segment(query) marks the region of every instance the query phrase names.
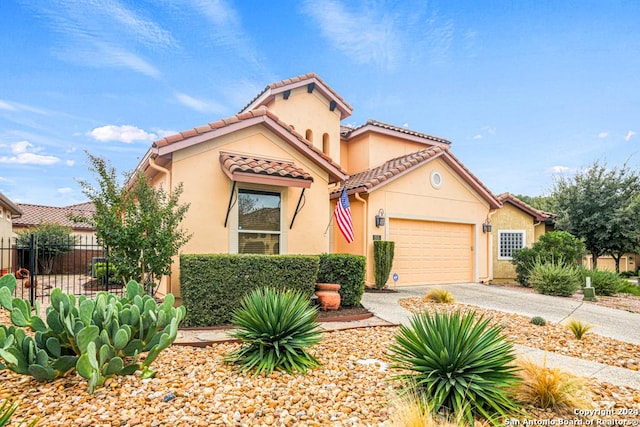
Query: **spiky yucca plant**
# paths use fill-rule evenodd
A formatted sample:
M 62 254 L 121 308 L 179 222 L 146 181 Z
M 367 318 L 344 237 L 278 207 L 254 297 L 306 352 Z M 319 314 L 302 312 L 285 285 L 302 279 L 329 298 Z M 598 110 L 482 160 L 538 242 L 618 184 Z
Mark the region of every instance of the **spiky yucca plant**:
M 575 319 L 571 319 L 568 324 L 568 327 L 574 335 L 576 339 L 581 340 L 586 333 L 592 329 L 592 325 L 584 323 L 580 321 Z
M 305 373 L 307 369 L 319 366 L 319 361 L 311 354 L 306 351 L 309 346 L 319 343 L 321 339 L 317 321 L 317 309 L 309 305 L 310 299 L 297 291 L 287 290 L 281 291 L 267 288 L 254 290 L 244 298 L 239 308 L 234 311 L 232 321 L 235 329 L 230 335 L 244 342 L 239 349 L 230 353 L 225 359 L 227 362 L 239 364 L 243 373 L 252 371 L 256 374 L 263 373 L 268 376 L 275 370 L 283 370 L 290 373 L 299 372 Z
M 584 379 L 572 375 L 557 368 L 549 368 L 545 365 L 540 366 L 529 360 L 522 360 L 517 363 L 521 368 L 519 374 L 523 381 L 515 388 L 515 395 L 518 400 L 531 404 L 536 407 L 544 409 L 550 408 L 561 414 L 571 414 L 574 409 L 588 409 L 591 399 Z
M 452 294 L 448 291 L 444 289 L 439 288 L 435 288 L 430 290 L 423 298 L 424 301 L 431 301 L 444 304 L 451 303 L 455 302 L 455 299 Z
M 458 313 L 420 313 L 413 316 L 409 326 L 402 325 L 395 337 L 395 343 L 390 346 L 390 358 L 394 363 L 392 367 L 410 371 L 395 377 L 407 381 L 407 387 L 423 394 L 429 403 L 432 413 L 445 412 L 473 425 L 475 416 L 486 419 L 493 424 L 499 424 L 497 417 L 519 412 L 517 404 L 511 399 L 508 390 L 518 384 L 517 368 L 513 363 L 515 356 L 513 345 L 502 336 L 498 327 L 489 327 L 489 320 L 481 316 L 476 319 L 476 312 Z
M 0 427 L 8 424 L 13 414 L 18 408 L 18 402 L 12 402 L 7 399 L 0 406 Z

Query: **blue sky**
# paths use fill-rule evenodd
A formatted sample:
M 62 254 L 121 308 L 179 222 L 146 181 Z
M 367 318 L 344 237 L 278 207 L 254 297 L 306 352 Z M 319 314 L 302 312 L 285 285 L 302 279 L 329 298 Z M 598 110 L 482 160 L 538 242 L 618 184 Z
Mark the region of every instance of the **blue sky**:
M 86 201 L 76 180 L 90 178 L 85 151 L 109 159 L 119 172 L 131 171 L 155 139 L 235 114 L 268 84 L 309 72 L 317 73 L 355 108 L 344 124 L 360 125 L 370 118 L 452 140 L 452 152 L 493 191 L 538 195 L 549 192 L 555 173 L 570 173 L 599 159 L 610 165 L 640 165 L 640 1 L 370 1 L 344 0 L 258 1 L 202 0 L 3 0 L 0 4 L 0 190 L 14 202 L 62 206 Z

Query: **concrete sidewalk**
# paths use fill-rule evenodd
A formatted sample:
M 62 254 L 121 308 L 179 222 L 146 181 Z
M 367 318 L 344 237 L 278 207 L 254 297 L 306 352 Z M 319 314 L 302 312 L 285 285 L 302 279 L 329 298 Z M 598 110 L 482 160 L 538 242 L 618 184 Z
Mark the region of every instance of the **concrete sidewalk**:
M 469 283 L 469 284 L 416 286 L 397 288 L 398 293 L 364 293 L 361 304 L 378 317 L 394 324 L 408 324 L 412 313 L 398 305 L 398 300 L 410 297 L 422 297 L 432 288 L 443 288 L 450 291 L 459 303 L 474 305 L 485 308 L 530 316 L 540 316 L 555 323 L 568 316 L 586 321 L 594 325 L 593 332 L 602 335 L 640 345 L 640 314 L 598 306 L 594 304 L 565 298 L 526 293 L 502 287 Z M 556 354 L 533 348 L 520 345 L 516 345 L 517 352 L 541 365 L 546 357 L 547 367 L 557 367 L 576 375 L 621 386 L 627 386 L 640 389 L 640 372 Z

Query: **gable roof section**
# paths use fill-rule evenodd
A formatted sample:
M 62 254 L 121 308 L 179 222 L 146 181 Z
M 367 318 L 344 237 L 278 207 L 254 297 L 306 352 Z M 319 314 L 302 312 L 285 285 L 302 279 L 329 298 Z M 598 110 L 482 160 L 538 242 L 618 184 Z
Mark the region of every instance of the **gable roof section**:
M 6 210 L 10 211 L 12 218 L 16 218 L 20 217 L 23 213 L 21 209 L 2 193 L 0 193 L 0 207 L 1 207 Z
M 340 112 L 341 120 L 351 115 L 353 108 L 336 92 L 329 86 L 318 76 L 313 72 L 302 75 L 270 84 L 243 108 L 239 113 L 243 113 L 266 105 L 272 101 L 278 94 L 310 84 L 314 84 L 314 90 L 318 90 L 325 98 L 336 103 L 336 107 Z
M 151 149 L 157 156 L 166 156 L 175 151 L 182 149 L 255 125 L 263 125 L 287 142 L 300 152 L 329 173 L 329 183 L 337 182 L 346 179 L 347 175 L 346 171 L 338 164 L 285 123 L 266 107 L 260 108 L 242 113 L 167 137 L 154 142 Z
M 348 142 L 348 140 L 364 134 L 368 132 L 373 132 L 387 135 L 430 145 L 441 144 L 451 145 L 451 142 L 445 139 L 438 137 L 381 122 L 376 120 L 369 119 L 366 124 L 360 126 L 355 128 L 350 128 L 345 126 L 341 126 L 341 134 Z
M 557 214 L 546 212 L 536 209 L 519 199 L 507 192 L 499 195 L 498 198 L 502 203 L 508 203 L 519 209 L 524 212 L 532 216 L 537 221 L 544 222 L 548 222 L 553 221 Z
M 90 224 L 82 223 L 76 223 L 69 218 L 72 216 L 91 216 L 95 211 L 94 205 L 89 202 L 85 203 L 73 205 L 65 207 L 57 207 L 28 204 L 19 204 L 23 214 L 21 218 L 13 221 L 13 226 L 18 227 L 35 227 L 42 223 L 53 223 L 68 227 L 74 230 L 93 231 L 94 229 Z
M 242 182 L 272 184 L 284 186 L 309 188 L 313 181 L 313 177 L 302 169 L 298 167 L 292 162 L 262 158 L 254 156 L 222 152 L 220 154 L 220 162 L 225 173 L 231 180 Z
M 344 184 L 349 194 L 358 193 L 370 193 L 412 171 L 417 167 L 427 163 L 437 158 L 441 158 L 452 169 L 494 209 L 501 207 L 501 203 L 496 196 L 451 153 L 447 145 L 440 144 L 410 154 L 392 159 L 377 167 L 351 175 Z M 331 198 L 338 198 L 343 187 L 338 187 L 331 192 Z

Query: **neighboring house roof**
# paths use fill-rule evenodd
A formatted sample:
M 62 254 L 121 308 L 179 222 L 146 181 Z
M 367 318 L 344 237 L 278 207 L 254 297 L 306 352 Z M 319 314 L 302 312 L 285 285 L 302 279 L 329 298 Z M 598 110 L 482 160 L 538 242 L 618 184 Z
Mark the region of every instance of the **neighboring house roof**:
M 21 209 L 2 193 L 0 193 L 0 207 L 11 212 L 12 216 L 12 218 L 16 218 L 20 217 L 23 213 Z
M 296 166 L 293 162 L 280 160 L 269 159 L 248 155 L 220 152 L 220 162 L 225 173 L 230 179 L 241 182 L 264 183 L 270 183 L 263 180 L 267 177 L 268 180 L 280 180 L 284 185 L 304 187 L 308 188 L 313 181 L 313 177 L 301 168 Z
M 519 199 L 507 192 L 499 195 L 498 198 L 502 203 L 509 203 L 515 207 L 528 214 L 532 216 L 536 221 L 545 222 L 551 222 L 555 219 L 557 215 L 553 213 L 546 212 L 536 209 Z
M 296 149 L 328 172 L 330 177 L 330 182 L 337 182 L 346 179 L 347 172 L 338 164 L 285 123 L 278 118 L 276 114 L 264 106 L 257 109 L 241 113 L 234 116 L 163 138 L 154 142 L 151 149 L 153 153 L 159 156 L 169 155 L 173 152 L 182 149 L 258 124 L 262 124 L 289 143 Z
M 80 230 L 93 231 L 94 229 L 90 224 L 82 223 L 76 223 L 69 218 L 75 216 L 91 216 L 95 211 L 93 203 L 83 203 L 64 207 L 57 207 L 28 204 L 19 204 L 23 213 L 21 218 L 13 221 L 13 226 L 19 228 L 24 228 L 35 227 L 42 223 L 53 223 L 68 227 L 74 230 Z
M 307 85 L 312 85 L 310 90 L 317 90 L 325 96 L 326 98 L 335 103 L 334 108 L 338 108 L 341 113 L 341 120 L 351 115 L 353 108 L 336 92 L 314 73 L 309 73 L 267 85 L 263 91 L 261 92 L 242 109 L 240 113 L 247 112 L 266 105 L 272 101 L 276 95 L 300 87 Z
M 349 194 L 358 193 L 370 193 L 404 175 L 412 171 L 417 167 L 427 163 L 439 157 L 474 189 L 494 210 L 502 206 L 496 196 L 451 153 L 446 144 L 440 144 L 403 156 L 392 159 L 377 167 L 353 174 L 346 180 L 344 186 Z M 337 198 L 342 190 L 342 186 L 334 189 L 331 193 L 331 198 Z
M 392 125 L 375 120 L 369 119 L 366 124 L 353 128 L 345 126 L 341 126 L 341 135 L 348 140 L 356 137 L 365 133 L 372 132 L 390 135 L 390 136 L 399 137 L 422 143 L 426 143 L 430 145 L 439 144 L 446 144 L 450 146 L 451 142 L 445 139 L 419 132 L 413 130 Z

